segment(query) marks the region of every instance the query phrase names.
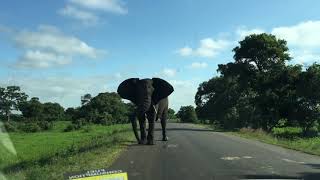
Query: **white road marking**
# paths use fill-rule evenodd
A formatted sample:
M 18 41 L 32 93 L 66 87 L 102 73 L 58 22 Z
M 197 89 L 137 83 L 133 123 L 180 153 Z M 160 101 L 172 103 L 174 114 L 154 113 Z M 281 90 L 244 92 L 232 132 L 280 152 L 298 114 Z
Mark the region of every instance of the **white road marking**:
M 227 156 L 225 157 L 221 157 L 222 160 L 234 160 L 247 159 L 251 159 L 254 157 L 248 156 L 244 156 L 240 157 L 236 156 Z
M 166 146 L 169 148 L 177 148 L 179 146 L 176 144 L 170 144 Z
M 220 159 L 225 160 L 239 160 L 241 158 L 239 157 L 223 157 Z
M 242 158 L 246 159 L 250 159 L 254 157 L 248 156 L 242 156 Z
M 285 159 L 285 158 L 281 160 L 288 162 L 301 164 L 305 164 L 305 162 L 301 162 L 288 159 Z

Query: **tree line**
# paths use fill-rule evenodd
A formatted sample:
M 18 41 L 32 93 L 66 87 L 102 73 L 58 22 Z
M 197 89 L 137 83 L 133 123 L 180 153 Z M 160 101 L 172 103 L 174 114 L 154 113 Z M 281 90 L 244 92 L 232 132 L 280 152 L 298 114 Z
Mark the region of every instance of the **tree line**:
M 306 68 L 298 64 L 290 64 L 289 62 L 292 58 L 289 53 L 289 49 L 285 40 L 276 38 L 273 34 L 261 33 L 263 34 L 253 34 L 245 37 L 232 51 L 234 52 L 233 61 L 225 64 L 219 64 L 217 71 L 219 75 L 214 77 L 200 84 L 195 97 L 196 111 L 199 118 L 203 120 L 208 119 L 211 123 L 215 123 L 226 129 L 233 129 L 245 127 L 250 127 L 255 129 L 261 128 L 269 133 L 274 127 L 294 126 L 298 126 L 302 128 L 305 135 L 319 122 L 320 108 L 320 65 L 315 63 Z
M 72 107 L 65 109 L 58 103 L 47 102 L 41 103 L 38 97 L 33 97 L 28 100 L 28 95 L 21 90 L 19 86 L 9 86 L 7 87 L 0 87 L 0 119 L 4 120 L 4 124 L 7 131 L 17 131 L 34 132 L 51 129 L 54 121 L 72 121 L 72 124 L 65 130 L 68 131 L 78 129 L 84 125 L 92 123 L 97 124 L 107 125 L 123 123 L 128 123 L 128 115 L 134 111 L 133 104 L 123 102 L 118 94 L 113 92 L 109 92 L 101 93 L 94 97 L 87 93 L 82 100 L 81 98 L 82 105 L 73 109 Z

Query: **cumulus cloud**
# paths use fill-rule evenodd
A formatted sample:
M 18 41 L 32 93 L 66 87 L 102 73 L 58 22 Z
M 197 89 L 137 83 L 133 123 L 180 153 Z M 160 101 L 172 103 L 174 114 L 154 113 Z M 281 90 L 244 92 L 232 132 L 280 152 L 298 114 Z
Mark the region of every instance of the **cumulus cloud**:
M 54 54 L 54 53 L 38 51 L 38 50 L 32 51 L 34 50 L 28 50 L 23 56 L 19 58 L 16 65 L 19 67 L 41 68 L 47 68 L 53 66 L 61 65 L 65 65 L 71 63 L 71 57 L 60 55 Z
M 166 76 L 167 77 L 172 77 L 176 75 L 176 70 L 175 69 L 165 68 L 162 70 L 162 75 Z
M 293 58 L 293 62 L 298 64 L 309 65 L 315 62 L 320 62 L 320 53 L 319 49 L 320 45 L 320 38 L 319 34 L 320 30 L 320 21 L 304 21 L 306 22 L 301 22 L 295 25 L 287 26 L 283 26 L 277 27 L 272 29 L 271 33 L 275 35 L 279 38 L 286 40 L 290 49 L 290 52 Z
M 320 53 L 316 52 L 308 51 L 309 50 L 305 50 L 299 51 L 301 50 L 295 50 L 297 51 L 292 51 L 291 54 L 294 57 L 292 61 L 294 63 L 308 66 L 315 62 L 320 62 Z
M 186 46 L 182 48 L 177 51 L 181 56 L 188 56 L 192 55 L 193 51 L 192 48 L 191 48 L 187 46 Z
M 208 66 L 208 64 L 204 62 L 194 62 L 189 66 L 187 66 L 191 69 L 201 69 L 209 67 Z
M 248 29 L 247 27 L 243 26 L 241 27 L 239 27 L 236 31 L 237 36 L 238 34 L 238 39 L 242 40 L 243 39 L 247 36 L 253 34 L 260 34 L 266 32 L 262 29 L 258 28 Z
M 215 40 L 211 38 L 206 38 L 201 40 L 200 39 L 200 44 L 198 48 L 195 48 L 193 49 L 188 46 L 186 46 L 182 48 L 177 51 L 181 56 L 192 56 L 205 57 L 210 58 L 215 56 L 228 47 L 230 43 L 229 41 L 221 39 Z
M 320 38 L 319 34 L 320 30 L 320 21 L 305 21 L 292 25 L 275 27 L 268 31 L 270 33 L 276 36 L 277 38 L 286 40 L 289 48 L 290 49 L 290 53 L 293 58 L 292 62 L 305 65 L 309 65 L 315 62 L 319 62 L 320 60 L 319 56 L 320 52 L 319 48 L 320 46 Z M 259 28 L 249 29 L 243 26 L 237 29 L 236 33 L 239 39 L 243 39 L 246 35 L 264 33 L 262 32 L 268 32 Z
M 68 36 L 59 31 L 56 27 L 43 25 L 38 27 L 38 31 L 23 31 L 17 34 L 15 41 L 19 47 L 20 46 L 24 48 L 37 49 L 42 49 L 64 54 L 69 55 L 80 55 L 85 56 L 89 58 L 97 58 L 99 54 L 99 50 L 96 49 L 88 45 L 88 44 L 73 36 Z
M 85 8 L 93 10 L 101 10 L 107 12 L 118 14 L 127 14 L 128 12 L 127 8 L 125 6 L 124 2 L 123 2 L 120 0 L 69 0 L 69 2 L 82 7 Z
M 36 31 L 23 30 L 12 35 L 14 36 L 13 40 L 17 47 L 25 51 L 24 55 L 21 56 L 17 61 L 17 67 L 38 68 L 46 68 L 58 65 L 63 65 L 71 63 L 74 57 L 80 56 L 86 58 L 95 59 L 105 54 L 105 51 L 97 49 L 89 45 L 83 41 L 73 36 L 67 35 L 60 31 L 57 27 L 53 26 L 44 25 L 40 25 Z
M 72 107 L 80 105 L 80 97 L 88 92 L 94 96 L 102 92 L 112 92 L 116 91 L 117 86 L 120 82 L 120 78 L 115 75 L 98 75 L 96 76 L 79 77 L 67 76 L 61 76 L 35 77 L 27 76 L 11 78 L 0 78 L 0 86 L 16 85 L 22 87 L 20 88 L 30 96 L 28 97 L 39 97 L 42 102 L 57 102 L 61 104 L 65 107 Z
M 170 108 L 172 108 L 177 111 L 179 110 L 181 106 L 184 106 L 191 105 L 195 106 L 194 101 L 195 94 L 196 94 L 199 83 L 195 80 L 180 80 L 172 79 L 167 81 L 174 87 L 174 91 L 169 97 L 169 104 Z
M 68 5 L 62 9 L 59 10 L 58 13 L 63 16 L 71 18 L 82 21 L 84 25 L 94 25 L 98 23 L 99 21 L 99 17 L 93 13 L 88 11 L 82 10 L 73 6 L 69 5 Z
M 288 44 L 294 46 L 296 46 L 304 48 L 319 48 L 320 46 L 320 38 L 319 34 L 320 30 L 320 21 L 305 21 L 307 22 L 302 22 L 298 24 L 291 26 L 283 26 L 274 28 L 271 32 L 273 34 L 280 38 L 287 40 Z

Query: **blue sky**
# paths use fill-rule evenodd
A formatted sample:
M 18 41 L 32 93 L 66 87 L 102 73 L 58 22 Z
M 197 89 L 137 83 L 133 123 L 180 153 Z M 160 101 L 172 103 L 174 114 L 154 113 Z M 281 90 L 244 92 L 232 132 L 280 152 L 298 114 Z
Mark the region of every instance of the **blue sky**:
M 300 1 L 296 0 L 268 1 L 248 1 L 176 0 L 149 1 L 145 0 L 134 1 L 122 0 L 72 0 L 50 1 L 35 0 L 31 2 L 11 0 L 2 2 L 0 13 L 0 86 L 18 85 L 32 97 L 37 95 L 42 102 L 51 101 L 60 103 L 65 107 L 80 106 L 80 96 L 86 93 L 96 94 L 107 91 L 115 91 L 119 83 L 127 78 L 134 77 L 144 78 L 149 77 L 162 77 L 174 85 L 175 91 L 170 98 L 170 106 L 176 110 L 183 105 L 193 105 L 195 92 L 199 84 L 216 75 L 217 64 L 232 62 L 232 49 L 246 34 L 266 32 L 275 34 L 279 38 L 287 39 L 290 53 L 294 58 L 291 63 L 298 63 L 307 65 L 319 60 L 320 48 L 320 16 L 318 12 L 320 5 L 320 1 Z

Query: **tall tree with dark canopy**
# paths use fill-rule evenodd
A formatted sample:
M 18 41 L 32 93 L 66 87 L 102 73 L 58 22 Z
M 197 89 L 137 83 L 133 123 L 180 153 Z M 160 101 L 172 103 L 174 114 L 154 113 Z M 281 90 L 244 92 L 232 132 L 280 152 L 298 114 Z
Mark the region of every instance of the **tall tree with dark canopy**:
M 21 111 L 24 118 L 33 119 L 37 121 L 41 119 L 43 114 L 43 106 L 41 102 L 40 102 L 38 97 L 32 97 L 30 100 L 23 103 L 21 103 L 20 107 L 20 111 Z
M 10 120 L 10 116 L 12 111 L 14 110 L 18 111 L 19 109 L 19 104 L 20 104 L 26 101 L 28 96 L 23 92 L 21 91 L 19 86 L 9 86 L 5 88 L 1 88 L 0 86 L 0 112 L 6 115 L 7 121 L 8 123 Z
M 263 33 L 261 34 L 254 34 L 247 36 L 244 40 L 240 41 L 238 46 L 233 49 L 235 61 L 227 64 L 220 64 L 218 70 L 221 76 L 213 78 L 207 82 L 200 84 L 195 99 L 197 106 L 197 112 L 205 118 L 210 117 L 226 126 L 242 127 L 244 126 L 261 127 L 269 132 L 275 126 L 282 115 L 283 105 L 281 98 L 291 87 L 283 86 L 287 82 L 284 80 L 287 74 L 283 73 L 286 68 L 286 62 L 291 59 L 288 52 L 288 48 L 285 40 L 277 39 L 274 35 Z

